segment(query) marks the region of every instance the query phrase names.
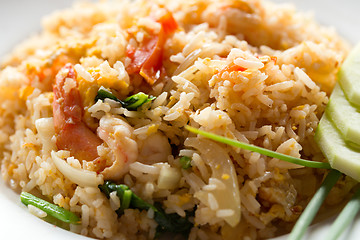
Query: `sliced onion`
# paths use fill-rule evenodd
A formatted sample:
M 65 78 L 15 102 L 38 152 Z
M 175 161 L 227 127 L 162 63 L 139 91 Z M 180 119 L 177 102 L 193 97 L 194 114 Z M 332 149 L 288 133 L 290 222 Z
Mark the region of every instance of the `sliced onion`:
M 158 180 L 158 188 L 161 189 L 173 189 L 177 187 L 181 177 L 181 174 L 179 170 L 166 165 L 161 168 Z
M 104 183 L 103 177 L 100 173 L 99 175 L 94 172 L 82 169 L 78 169 L 71 166 L 66 162 L 63 158 L 69 157 L 66 151 L 57 151 L 59 152 L 52 151 L 51 154 L 54 163 L 59 171 L 67 178 L 71 181 L 78 185 L 82 187 L 98 187 L 98 185 L 100 185 Z
M 40 118 L 35 121 L 35 125 L 38 132 L 39 137 L 43 145 L 43 150 L 44 154 L 49 155 L 51 150 L 56 149 L 56 145 L 54 141 L 52 141 L 52 137 L 56 134 L 55 133 L 53 118 Z
M 230 209 L 234 211 L 234 214 L 227 216 L 221 216 L 230 226 L 234 227 L 240 222 L 241 214 L 241 206 L 239 189 L 237 177 L 234 166 L 229 156 L 225 150 L 217 144 L 207 139 L 191 138 L 187 138 L 184 145 L 196 148 L 200 152 L 201 156 L 206 164 L 209 165 L 212 171 L 212 178 L 215 178 L 220 181 L 225 185 L 225 188 L 216 188 L 210 191 L 215 198 L 218 204 L 218 209 L 221 210 Z M 208 198 L 208 194 L 200 191 L 195 193 L 195 196 L 200 200 Z

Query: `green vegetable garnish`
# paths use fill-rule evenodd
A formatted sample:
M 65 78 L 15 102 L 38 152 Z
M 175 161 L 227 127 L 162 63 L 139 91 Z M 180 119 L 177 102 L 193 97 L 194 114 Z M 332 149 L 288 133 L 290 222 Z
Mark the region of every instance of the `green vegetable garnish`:
M 331 227 L 329 232 L 325 239 L 330 240 L 336 240 L 346 228 L 353 220 L 359 211 L 360 209 L 360 190 L 358 190 L 353 196 L 352 198 L 347 204 L 335 221 Z
M 120 100 L 114 95 L 109 91 L 102 87 L 98 90 L 97 96 L 95 98 L 95 103 L 99 100 L 103 100 L 107 98 L 111 99 L 120 103 L 121 103 L 122 107 L 123 107 L 129 110 L 135 110 L 144 104 L 153 100 L 157 98 L 156 97 L 150 96 L 142 92 L 140 92 L 129 97 L 124 100 Z
M 123 101 L 122 106 L 128 109 L 129 110 L 135 110 L 142 105 L 146 103 L 155 99 L 155 97 L 151 96 L 148 95 L 142 92 L 140 92 L 127 98 Z
M 187 212 L 185 219 L 175 213 L 173 214 L 166 214 L 160 205 L 157 204 L 153 205 L 146 202 L 139 197 L 130 190 L 128 186 L 122 184 L 118 185 L 110 181 L 106 181 L 103 185 L 99 185 L 100 190 L 109 198 L 110 197 L 110 193 L 116 191 L 117 195 L 121 201 L 121 206 L 117 211 L 118 215 L 121 215 L 125 209 L 129 208 L 132 209 L 147 210 L 152 209 L 154 212 L 154 220 L 158 223 L 157 232 L 159 234 L 165 232 L 180 233 L 187 237 L 193 225 L 188 219 L 191 216 L 193 216 L 194 212 Z M 131 202 L 126 202 L 129 198 Z
M 45 212 L 49 215 L 63 222 L 73 224 L 80 224 L 81 222 L 79 218 L 73 213 L 65 209 L 54 204 L 52 204 L 44 200 L 34 196 L 31 194 L 26 192 L 22 192 L 20 196 L 21 200 L 21 202 L 27 206 L 30 204 L 40 209 Z
M 300 240 L 306 232 L 307 228 L 313 220 L 319 209 L 326 197 L 341 175 L 342 174 L 338 171 L 334 169 L 330 171 L 320 187 L 311 200 L 300 217 L 297 221 L 288 239 L 289 240 Z
M 104 88 L 101 87 L 98 91 L 96 96 L 95 98 L 95 102 L 97 102 L 99 100 L 103 100 L 107 98 L 108 98 L 121 103 L 122 101 L 120 100 L 114 95 L 109 91 Z
M 182 168 L 185 169 L 185 170 L 190 168 L 191 166 L 191 158 L 186 156 L 182 156 L 180 159 L 180 163 Z
M 122 209 L 126 209 L 129 208 L 131 201 L 132 195 L 132 191 L 130 190 L 125 190 L 123 196 L 121 203 L 122 203 L 121 206 Z
M 313 161 L 305 160 L 287 155 L 272 151 L 264 148 L 249 144 L 241 142 L 228 138 L 218 135 L 197 129 L 189 126 L 185 126 L 185 128 L 189 131 L 203 136 L 218 142 L 230 145 L 236 147 L 255 152 L 271 157 L 275 158 L 292 163 L 308 167 L 314 168 L 331 169 L 331 168 L 330 164 L 321 162 L 317 162 Z

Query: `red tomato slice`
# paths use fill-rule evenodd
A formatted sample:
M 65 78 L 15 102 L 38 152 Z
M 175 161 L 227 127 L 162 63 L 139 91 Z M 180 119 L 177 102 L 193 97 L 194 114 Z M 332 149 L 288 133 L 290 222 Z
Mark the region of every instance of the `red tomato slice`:
M 151 86 L 160 77 L 161 73 L 163 53 L 164 44 L 169 36 L 174 33 L 178 26 L 171 12 L 165 9 L 164 14 L 156 21 L 161 24 L 161 28 L 158 34 L 154 35 L 147 39 L 143 41 L 140 47 L 136 49 L 130 46 L 128 47 L 127 52 L 127 56 L 132 60 L 131 64 L 126 68 L 129 74 L 140 72 L 140 74 Z

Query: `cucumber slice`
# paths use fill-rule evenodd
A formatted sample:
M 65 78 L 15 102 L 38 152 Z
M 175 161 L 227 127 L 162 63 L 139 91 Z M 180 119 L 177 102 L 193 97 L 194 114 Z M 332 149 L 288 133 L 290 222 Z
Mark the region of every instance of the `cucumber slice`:
M 334 89 L 331 95 L 330 100 L 327 107 L 326 112 L 336 127 L 340 132 L 345 141 L 349 141 L 354 143 L 360 146 L 360 112 L 355 106 L 348 102 L 340 86 L 337 84 Z
M 360 44 L 358 44 L 350 53 L 349 55 L 344 62 L 338 74 L 338 76 L 339 82 L 348 100 L 352 103 L 358 106 L 360 106 Z
M 327 115 L 328 114 L 324 114 L 317 128 L 315 136 L 315 140 L 329 162 L 332 168 L 336 169 L 345 174 L 353 178 L 358 181 L 360 181 L 360 152 L 345 143 L 340 133 L 329 119 Z

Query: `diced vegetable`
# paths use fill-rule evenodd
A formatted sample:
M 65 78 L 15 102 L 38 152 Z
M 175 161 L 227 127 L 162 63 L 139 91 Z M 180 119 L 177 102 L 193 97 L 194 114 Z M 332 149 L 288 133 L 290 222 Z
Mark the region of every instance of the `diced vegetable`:
M 155 99 L 155 97 L 151 96 L 148 95 L 142 92 L 137 93 L 127 98 L 122 102 L 122 106 L 128 109 L 129 110 L 135 110 L 142 105 Z
M 161 168 L 158 180 L 158 185 L 159 189 L 173 189 L 177 187 L 181 177 L 181 175 L 178 169 L 167 166 L 165 166 Z
M 146 103 L 147 103 L 156 99 L 156 97 L 150 96 L 142 92 L 140 92 L 129 97 L 124 100 L 120 100 L 114 95 L 109 91 L 104 88 L 100 88 L 95 99 L 95 102 L 99 100 L 103 100 L 107 98 L 111 99 L 120 103 L 121 103 L 122 107 L 123 107 L 129 110 L 135 110 L 139 107 Z
M 153 37 L 152 41 L 150 41 L 150 44 L 154 44 L 151 46 L 146 48 L 151 49 L 149 53 L 147 53 L 146 61 L 142 64 L 140 72 L 140 74 L 150 85 L 154 84 L 156 80 L 160 78 L 162 65 L 163 51 L 163 47 L 165 43 L 166 39 L 166 36 L 163 30 L 161 29 L 159 34 L 158 35 Z
M 26 192 L 22 192 L 20 196 L 21 200 L 21 202 L 27 206 L 32 205 L 47 213 L 49 215 L 57 219 L 67 223 L 74 224 L 80 224 L 81 222 L 79 218 L 73 213 L 63 208 L 34 196 L 31 194 Z
M 155 34 L 149 31 L 148 37 L 141 42 L 139 47 L 135 49 L 135 48 L 129 45 L 127 51 L 127 57 L 132 60 L 130 64 L 126 69 L 129 74 L 135 73 L 139 72 L 142 77 L 151 85 L 160 77 L 161 73 L 163 53 L 163 49 L 166 41 L 169 36 L 175 32 L 178 27 L 178 25 L 173 16 L 171 12 L 164 8 L 162 9 L 163 13 L 156 21 L 161 24 L 160 32 Z
M 130 190 L 128 186 L 122 184 L 118 185 L 107 180 L 104 184 L 99 186 L 100 190 L 109 198 L 111 192 L 116 191 L 118 197 L 122 200 L 120 208 L 117 211 L 118 215 L 122 214 L 124 209 L 129 208 L 133 209 L 146 210 L 152 209 L 154 212 L 154 217 L 155 221 L 159 224 L 157 229 L 157 233 L 170 232 L 175 233 L 179 233 L 187 237 L 193 225 L 188 219 L 189 217 L 194 215 L 194 211 L 187 213 L 185 218 L 180 217 L 178 214 L 166 214 L 162 208 L 158 204 L 152 205 L 146 202 L 140 198 Z M 130 199 L 130 203 L 124 203 L 124 199 Z
M 302 239 L 302 238 L 311 222 L 312 222 L 319 209 L 326 197 L 341 175 L 339 171 L 332 169 L 328 174 L 321 186 L 315 194 L 300 217 L 297 221 L 288 239 L 289 240 L 298 240 Z
M 188 126 L 184 127 L 189 131 L 203 136 L 218 142 L 230 145 L 236 147 L 255 152 L 271 157 L 275 158 L 292 163 L 308 167 L 316 168 L 331 169 L 331 167 L 329 163 L 318 162 L 307 160 L 305 160 L 276 152 L 264 148 L 249 144 L 241 142 L 228 138 L 211 133 L 204 131 Z
M 111 99 L 115 101 L 117 101 L 121 103 L 121 101 L 114 95 L 109 91 L 102 87 L 99 88 L 101 89 L 99 89 L 96 97 L 95 98 L 95 102 L 97 102 L 99 100 L 103 100 L 107 98 Z
M 131 201 L 132 195 L 132 191 L 128 189 L 124 191 L 123 197 L 121 203 L 122 203 L 121 205 L 122 209 L 126 209 L 129 208 Z
M 189 169 L 191 166 L 191 158 L 186 156 L 182 156 L 180 159 L 180 163 L 182 168 L 185 169 Z

